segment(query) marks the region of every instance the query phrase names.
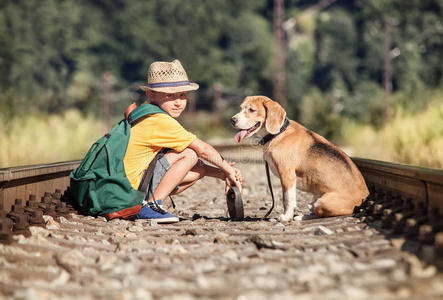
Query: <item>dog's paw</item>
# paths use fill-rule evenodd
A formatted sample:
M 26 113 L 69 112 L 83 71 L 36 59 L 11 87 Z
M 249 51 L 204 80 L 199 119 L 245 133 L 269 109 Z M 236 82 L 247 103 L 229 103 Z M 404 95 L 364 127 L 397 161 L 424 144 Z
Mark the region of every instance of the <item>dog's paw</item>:
M 300 214 L 302 215 L 297 215 L 293 217 L 293 220 L 296 221 L 302 221 L 304 217 L 304 215 Z
M 278 218 L 280 222 L 287 222 L 292 221 L 293 216 L 288 216 L 284 214 L 280 214 L 279 218 Z

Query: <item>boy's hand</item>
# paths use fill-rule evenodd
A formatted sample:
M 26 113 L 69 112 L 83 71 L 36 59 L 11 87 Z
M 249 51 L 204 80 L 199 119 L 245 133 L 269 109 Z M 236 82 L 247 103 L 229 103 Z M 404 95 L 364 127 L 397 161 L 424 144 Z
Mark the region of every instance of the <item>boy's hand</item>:
M 218 167 L 223 174 L 217 173 L 217 178 L 223 179 L 223 175 L 226 183 L 226 193 L 228 192 L 229 188 L 233 185 L 237 186 L 241 192 L 242 179 L 240 171 L 237 169 L 232 167 L 235 163 L 230 163 L 224 160 L 223 158 L 214 147 L 208 144 L 197 138 L 188 146 L 197 153 L 197 156 L 213 164 Z
M 229 165 L 233 168 L 230 169 L 232 169 L 231 172 L 225 174 L 225 180 L 226 184 L 225 193 L 226 195 L 228 192 L 230 187 L 233 185 L 237 186 L 239 189 L 241 193 L 242 189 L 242 178 L 240 170 L 239 170 L 236 168 L 232 167 L 235 163 L 234 162 L 230 162 Z

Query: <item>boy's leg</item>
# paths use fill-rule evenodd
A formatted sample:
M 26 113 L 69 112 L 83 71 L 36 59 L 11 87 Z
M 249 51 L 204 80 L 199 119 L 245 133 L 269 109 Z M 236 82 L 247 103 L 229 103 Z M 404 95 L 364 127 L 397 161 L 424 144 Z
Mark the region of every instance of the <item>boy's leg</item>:
M 175 195 L 180 193 L 190 187 L 194 184 L 200 179 L 206 176 L 208 166 L 205 164 L 200 160 L 199 159 L 195 166 L 185 175 L 180 184 L 172 191 L 171 195 Z
M 154 171 L 152 182 L 153 196 L 149 189 L 145 199 L 149 202 L 142 207 L 141 211 L 137 214 L 137 218 L 148 219 L 156 219 L 157 222 L 164 223 L 178 222 L 179 218 L 167 212 L 161 207 L 161 203 L 168 195 L 180 193 L 191 186 L 200 179 L 205 176 L 209 176 L 221 179 L 225 178 L 223 172 L 219 169 L 205 164 L 197 158 L 196 153 L 191 149 L 186 149 L 181 153 L 170 151 L 157 161 Z M 154 200 L 160 205 L 155 205 Z
M 200 179 L 206 176 L 215 177 L 215 178 L 224 179 L 224 174 L 220 169 L 207 165 L 202 161 L 198 159 L 196 153 L 191 149 L 186 149 L 182 152 L 169 151 L 165 155 L 169 165 L 166 172 L 162 177 L 157 186 L 154 186 L 154 193 L 157 201 L 158 199 L 164 200 L 169 195 L 179 194 L 194 184 Z M 148 201 L 153 201 L 151 197 Z M 196 163 L 193 162 L 195 158 Z M 191 169 L 187 169 L 191 166 Z
M 188 187 L 192 185 L 196 181 L 202 177 L 198 168 L 194 168 L 198 160 L 196 153 L 191 149 L 188 148 L 181 152 L 170 151 L 164 155 L 169 165 L 166 172 L 162 177 L 156 188 L 154 185 L 154 192 L 155 200 L 163 200 L 169 195 L 173 193 L 177 186 L 181 185 L 182 183 Z M 153 197 L 149 197 L 148 202 L 154 201 Z
M 136 217 L 142 219 L 153 219 L 160 223 L 169 223 L 178 222 L 179 218 L 163 209 L 161 205 L 163 200 L 168 196 L 187 175 L 189 179 L 194 179 L 196 176 L 195 172 L 188 175 L 190 168 L 192 169 L 197 160 L 195 152 L 189 148 L 180 153 L 171 152 L 162 157 L 157 161 L 155 166 L 151 184 L 152 186 L 146 191 L 147 193 L 145 199 L 148 203 L 143 206 Z M 170 158 L 171 164 L 168 162 Z

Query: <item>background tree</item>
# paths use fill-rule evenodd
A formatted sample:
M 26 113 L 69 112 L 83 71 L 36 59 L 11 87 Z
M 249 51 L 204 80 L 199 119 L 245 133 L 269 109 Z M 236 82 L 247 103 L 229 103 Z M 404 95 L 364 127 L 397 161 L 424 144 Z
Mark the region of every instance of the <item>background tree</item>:
M 102 76 L 109 71 L 115 80 L 112 85 L 112 104 L 118 116 L 131 100 L 141 101 L 145 98 L 137 86 L 145 81 L 147 68 L 152 61 L 180 59 L 187 69 L 189 77 L 200 83 L 201 88 L 196 99 L 198 108 L 211 110 L 214 84 L 221 85 L 222 99 L 233 101 L 229 106 L 235 106 L 246 94 L 272 95 L 272 79 L 274 50 L 272 28 L 273 0 L 250 1 L 220 0 L 207 1 L 153 0 L 100 0 L 96 1 L 44 0 L 0 0 L 0 108 L 12 113 L 28 108 L 57 113 L 73 106 L 86 113 L 98 114 L 103 96 Z M 285 64 L 287 109 L 290 117 L 307 121 L 306 125 L 325 132 L 328 137 L 340 136 L 341 120 L 348 119 L 381 127 L 383 117 L 383 96 L 382 92 L 384 21 L 388 16 L 391 21 L 391 45 L 389 53 L 392 70 L 393 106 L 411 107 L 415 110 L 425 108 L 424 92 L 438 88 L 442 85 L 443 53 L 442 1 L 436 0 L 364 0 L 334 1 L 286 0 L 284 21 L 286 59 Z

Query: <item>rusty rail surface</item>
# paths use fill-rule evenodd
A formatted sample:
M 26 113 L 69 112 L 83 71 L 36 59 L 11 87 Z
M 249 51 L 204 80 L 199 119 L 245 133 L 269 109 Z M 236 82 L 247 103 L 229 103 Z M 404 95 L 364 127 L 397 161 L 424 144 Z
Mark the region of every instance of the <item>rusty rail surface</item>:
M 386 227 L 396 227 L 398 231 L 407 233 L 410 237 L 415 235 L 422 240 L 435 241 L 435 237 L 439 235 L 442 230 L 443 196 L 443 170 L 430 169 L 360 158 L 352 158 L 362 173 L 371 192 L 370 196 L 361 206 L 356 208 L 355 212 L 367 214 L 369 219 L 381 220 Z M 26 200 L 31 194 L 33 199 L 43 199 L 46 193 L 56 191 L 65 191 L 69 184 L 69 173 L 79 165 L 80 161 L 71 161 L 56 163 L 6 168 L 0 170 L 0 208 L 5 211 L 10 211 L 16 202 Z M 263 163 L 261 149 L 250 145 L 231 145 L 216 145 L 215 148 L 231 160 L 249 163 Z
M 411 200 L 416 206 L 425 206 L 428 211 L 431 212 L 438 210 L 443 213 L 443 170 L 432 169 L 373 160 L 358 158 L 352 158 L 362 173 L 368 185 L 384 190 L 389 193 L 394 194 L 399 194 L 406 198 Z
M 362 173 L 368 185 L 374 191 L 383 191 L 391 197 L 400 196 L 415 206 L 425 210 L 432 215 L 443 211 L 443 170 L 437 170 L 360 158 L 352 158 Z M 46 191 L 65 190 L 69 184 L 68 174 L 79 165 L 80 161 L 69 161 L 56 163 L 15 167 L 0 169 L 0 202 L 5 210 L 9 210 L 14 203 L 15 199 L 24 199 L 31 194 L 38 198 L 43 197 Z M 262 163 L 261 149 L 248 145 L 228 145 L 215 145 L 218 151 L 225 153 L 227 158 L 231 160 L 252 163 Z
M 383 190 L 390 194 L 400 195 L 417 206 L 425 207 L 430 212 L 438 211 L 443 212 L 443 170 L 430 169 L 360 158 L 352 158 L 362 173 L 368 185 L 374 189 Z M 42 197 L 45 192 L 57 189 L 65 190 L 69 183 L 68 174 L 79 165 L 80 161 L 69 161 L 56 163 L 14 167 L 0 169 L 0 202 L 5 210 L 9 210 L 14 203 L 15 199 L 24 199 L 30 194 L 34 194 L 38 198 Z M 261 150 L 249 145 L 216 145 L 215 148 L 220 151 L 226 153 L 231 160 L 239 160 L 243 162 L 262 163 Z M 250 155 L 250 149 L 259 150 Z
M 9 210 L 14 203 L 15 199 L 25 199 L 30 195 L 34 195 L 38 198 L 43 197 L 45 192 L 52 191 L 56 189 L 64 190 L 69 184 L 69 173 L 79 165 L 80 161 L 67 161 L 69 162 L 64 162 L 45 164 L 24 166 L 5 168 L 0 169 L 0 202 L 2 205 L 4 210 Z

